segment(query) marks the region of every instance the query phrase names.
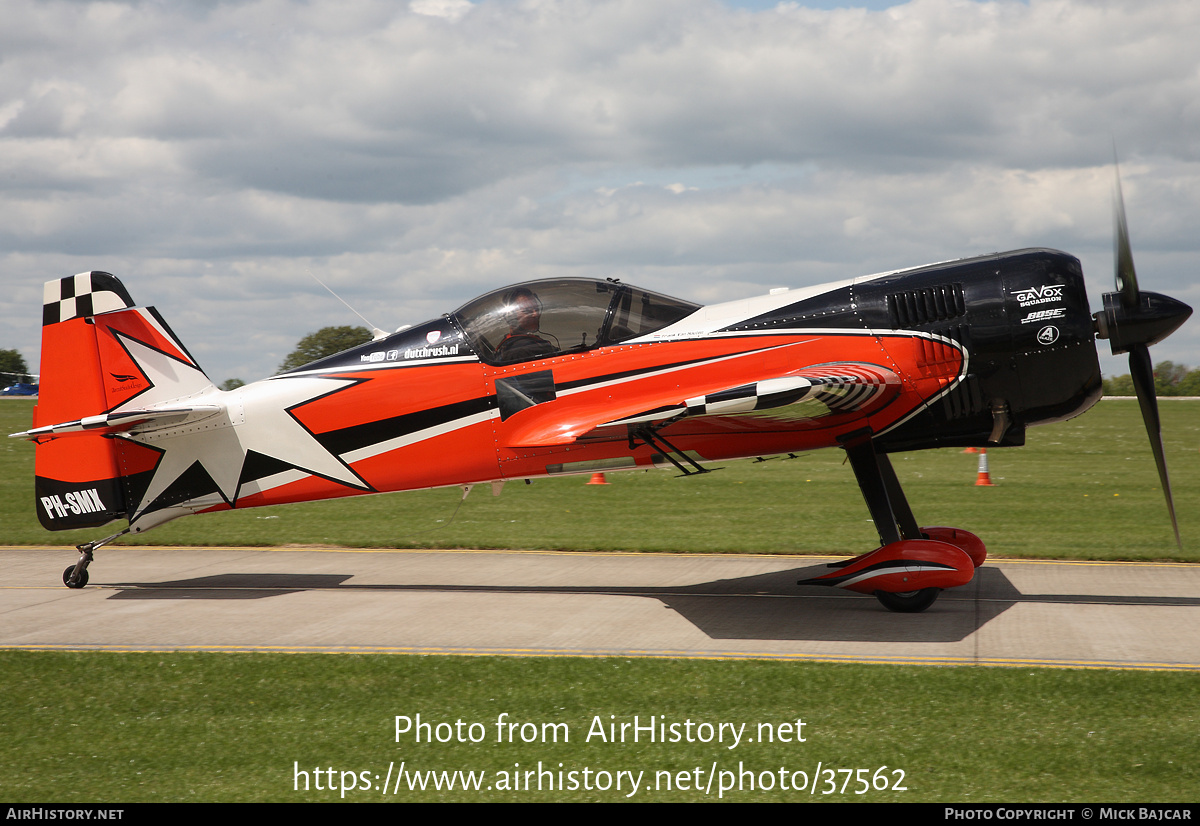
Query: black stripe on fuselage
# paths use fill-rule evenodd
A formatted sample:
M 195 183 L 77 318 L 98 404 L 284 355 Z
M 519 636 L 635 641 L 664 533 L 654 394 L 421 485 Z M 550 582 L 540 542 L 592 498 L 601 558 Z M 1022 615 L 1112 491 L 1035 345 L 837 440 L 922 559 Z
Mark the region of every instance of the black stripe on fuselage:
M 468 400 L 401 415 L 314 435 L 320 444 L 336 456 L 488 411 L 497 408 L 497 398 L 493 395 Z

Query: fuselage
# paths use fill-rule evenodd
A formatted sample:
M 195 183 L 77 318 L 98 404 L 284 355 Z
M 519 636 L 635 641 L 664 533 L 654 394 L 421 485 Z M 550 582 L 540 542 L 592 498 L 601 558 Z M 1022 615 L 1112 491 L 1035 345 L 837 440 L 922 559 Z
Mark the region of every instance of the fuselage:
M 289 412 L 323 447 L 353 469 L 364 485 L 357 488 L 295 469 L 263 468 L 267 475 L 242 480 L 237 508 L 344 495 L 653 466 L 665 462 L 661 453 L 631 437 L 629 427 L 602 426 L 640 413 L 667 396 L 686 399 L 715 389 L 773 379 L 807 367 L 853 364 L 891 376 L 886 390 L 868 404 L 832 407 L 819 416 L 807 411 L 683 418 L 662 430 L 680 450 L 703 462 L 836 446 L 849 433 L 868 428 L 885 452 L 947 446 L 1021 445 L 1027 426 L 1069 418 L 1087 409 L 1099 397 L 1100 377 L 1093 327 L 1078 260 L 1051 250 L 1030 250 L 934 265 L 704 307 L 675 305 L 677 319 L 606 342 L 603 325 L 619 313 L 621 284 L 570 281 L 576 292 L 597 295 L 591 315 L 575 308 L 583 342 L 560 352 L 514 363 L 496 364 L 472 307 L 237 391 L 248 423 L 257 407 L 275 405 L 275 386 L 306 379 L 336 380 L 323 395 Z M 530 284 L 544 294 L 558 281 Z
M 51 530 L 98 525 L 124 516 L 135 533 L 187 513 L 383 492 L 636 468 L 796 452 L 870 440 L 877 451 L 1023 444 L 1026 427 L 1078 415 L 1100 397 L 1100 375 L 1091 316 L 1078 260 L 1053 250 L 1025 250 L 864 277 L 705 307 L 610 280 L 565 279 L 531 282 L 487 293 L 445 316 L 228 393 L 214 387 L 154 308 L 138 308 L 118 280 L 106 273 L 88 273 L 48 284 L 44 310 L 43 373 L 50 377 L 27 438 L 38 440 L 36 488 L 41 523 Z

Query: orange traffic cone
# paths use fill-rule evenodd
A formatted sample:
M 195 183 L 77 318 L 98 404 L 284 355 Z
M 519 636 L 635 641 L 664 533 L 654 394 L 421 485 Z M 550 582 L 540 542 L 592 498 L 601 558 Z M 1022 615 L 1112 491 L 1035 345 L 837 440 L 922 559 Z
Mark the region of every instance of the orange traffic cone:
M 587 485 L 608 485 L 608 484 L 603 473 L 598 472 L 593 474 Z
M 989 474 L 987 454 L 986 448 L 979 450 L 979 462 L 976 486 L 994 486 Z
M 978 448 L 970 447 L 966 447 L 961 453 L 968 454 L 974 454 L 979 452 Z

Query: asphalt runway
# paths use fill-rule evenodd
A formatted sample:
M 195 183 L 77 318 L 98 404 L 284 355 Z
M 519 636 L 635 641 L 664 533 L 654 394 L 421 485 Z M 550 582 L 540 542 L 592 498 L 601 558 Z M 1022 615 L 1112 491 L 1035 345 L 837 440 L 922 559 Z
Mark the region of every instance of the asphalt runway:
M 988 561 L 968 586 L 944 593 L 930 610 L 913 616 L 888 612 L 872 597 L 794 583 L 833 557 L 277 548 L 187 548 L 113 547 L 98 550 L 87 589 L 70 591 L 61 584 L 62 570 L 77 558 L 71 549 L 0 548 L 0 648 L 34 650 L 337 652 L 496 655 L 652 656 L 690 658 L 753 658 L 922 664 L 1200 670 L 1200 564 Z

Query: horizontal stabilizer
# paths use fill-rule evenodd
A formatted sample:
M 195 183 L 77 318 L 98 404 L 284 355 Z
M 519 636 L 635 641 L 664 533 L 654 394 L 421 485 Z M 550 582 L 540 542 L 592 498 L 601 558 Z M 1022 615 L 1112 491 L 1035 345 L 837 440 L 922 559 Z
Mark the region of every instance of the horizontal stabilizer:
M 149 410 L 131 410 L 97 415 L 52 425 L 37 427 L 27 431 L 11 434 L 8 438 L 21 438 L 35 441 L 40 438 L 76 433 L 138 433 L 197 422 L 220 413 L 223 408 L 218 405 L 195 405 L 187 407 Z

